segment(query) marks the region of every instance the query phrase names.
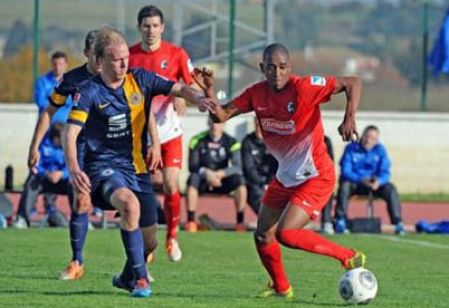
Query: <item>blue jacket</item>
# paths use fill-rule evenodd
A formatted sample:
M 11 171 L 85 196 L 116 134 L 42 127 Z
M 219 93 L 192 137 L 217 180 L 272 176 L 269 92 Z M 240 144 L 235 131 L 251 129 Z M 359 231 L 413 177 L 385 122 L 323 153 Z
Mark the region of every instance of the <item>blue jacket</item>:
M 64 154 L 62 147 L 55 147 L 52 143 L 48 142 L 42 142 L 39 148 L 41 155 L 38 167 L 38 175 L 45 175 L 46 172 L 61 171 L 63 172 L 62 180 L 68 179 L 69 175 L 68 169 L 65 163 Z
M 50 71 L 38 78 L 36 82 L 34 92 L 34 96 L 35 102 L 38 107 L 39 116 L 44 110 L 47 106 L 51 95 L 58 82 L 55 76 L 52 71 Z M 52 119 L 52 123 L 59 122 L 66 123 L 71 107 L 71 97 L 70 100 L 63 106 L 59 108 L 57 112 L 53 115 Z
M 384 146 L 378 143 L 372 149 L 368 151 L 359 143 L 350 143 L 345 148 L 344 153 L 340 161 L 341 171 L 341 179 L 357 183 L 361 183 L 363 179 L 371 177 L 376 177 L 380 185 L 384 185 L 390 181 L 390 170 L 391 164 Z

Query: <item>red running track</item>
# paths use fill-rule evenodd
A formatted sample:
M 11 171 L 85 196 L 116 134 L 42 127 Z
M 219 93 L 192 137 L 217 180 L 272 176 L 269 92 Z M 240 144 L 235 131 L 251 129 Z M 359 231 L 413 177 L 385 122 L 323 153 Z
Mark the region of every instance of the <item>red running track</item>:
M 423 203 L 407 202 L 402 204 L 403 218 L 404 224 L 409 225 L 414 225 L 418 220 L 423 219 L 433 222 L 443 220 L 449 220 L 449 203 Z M 197 210 L 197 218 L 202 214 L 208 214 L 209 217 L 223 224 L 234 224 L 236 220 L 236 211 L 233 203 L 233 199 L 226 197 L 205 196 L 200 198 Z M 367 210 L 366 201 L 354 199 L 350 204 L 348 214 L 349 218 L 362 217 L 366 217 Z M 386 204 L 379 199 L 374 202 L 374 216 L 381 218 L 382 224 L 390 224 L 389 217 L 386 208 Z M 68 216 L 69 214 L 69 208 L 67 198 L 63 196 L 58 196 L 58 208 Z M 245 212 L 245 221 L 250 224 L 256 223 L 256 216 L 248 206 Z M 14 208 L 16 213 L 19 198 L 20 194 L 8 194 L 8 196 L 14 204 Z M 182 204 L 181 221 L 186 221 L 185 200 L 183 197 Z M 42 200 L 42 196 L 38 200 L 37 208 L 39 213 L 43 213 Z M 112 212 L 107 215 L 112 218 Z M 36 219 L 40 219 L 40 215 L 37 215 Z M 158 200 L 163 201 L 160 195 Z

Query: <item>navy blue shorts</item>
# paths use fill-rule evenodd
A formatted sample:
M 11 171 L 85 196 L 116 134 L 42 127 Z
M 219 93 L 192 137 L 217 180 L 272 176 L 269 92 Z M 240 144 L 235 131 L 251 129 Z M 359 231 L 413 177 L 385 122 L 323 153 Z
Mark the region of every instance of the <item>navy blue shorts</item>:
M 92 193 L 92 202 L 95 206 L 105 210 L 116 210 L 110 202 L 112 194 L 117 190 L 121 188 L 130 188 L 123 174 L 119 172 L 103 172 L 97 186 Z M 158 220 L 157 208 L 158 204 L 155 194 L 151 189 L 145 192 L 138 191 L 130 189 L 138 198 L 140 205 L 140 217 L 139 226 L 143 228 L 156 224 Z

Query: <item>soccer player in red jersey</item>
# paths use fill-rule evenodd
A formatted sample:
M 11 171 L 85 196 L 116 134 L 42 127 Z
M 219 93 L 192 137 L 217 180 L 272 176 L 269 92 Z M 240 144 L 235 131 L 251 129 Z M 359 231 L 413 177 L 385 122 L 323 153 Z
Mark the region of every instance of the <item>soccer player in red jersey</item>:
M 291 64 L 288 50 L 282 44 L 271 44 L 265 48 L 260 68 L 267 80 L 249 87 L 239 96 L 223 107 L 217 102 L 213 102 L 208 108 L 214 121 L 223 122 L 234 116 L 251 111 L 255 112 L 261 127 L 264 141 L 270 153 L 277 159 L 279 166 L 276 177 L 270 184 L 264 196 L 258 218 L 255 240 L 258 254 L 273 282 L 261 293 L 261 297 L 276 296 L 293 297 L 294 293 L 282 265 L 280 244 L 285 246 L 335 258 L 340 261 L 345 269 L 363 266 L 366 258 L 363 253 L 343 247 L 326 239 L 313 231 L 304 229 L 309 220 L 317 218 L 333 191 L 335 182 L 334 166 L 326 150 L 320 108 L 320 104 L 329 101 L 332 95 L 345 91 L 347 101 L 344 119 L 338 129 L 344 141 L 349 141 L 357 136 L 355 114 L 358 107 L 361 93 L 361 82 L 357 77 L 309 76 L 302 77 L 291 74 Z M 204 70 L 196 76 L 199 83 L 208 85 L 208 95 L 212 96 L 210 88 L 212 82 L 210 74 Z
M 179 223 L 181 198 L 178 183 L 179 172 L 182 166 L 182 137 L 183 131 L 180 119 L 186 112 L 185 101 L 181 98 L 159 95 L 153 99 L 152 106 L 160 138 L 163 168 L 164 208 L 167 223 L 166 246 L 167 256 L 173 261 L 178 261 L 183 257 L 177 241 L 177 232 Z M 130 68 L 141 67 L 154 72 L 170 80 L 177 82 L 181 80 L 185 83 L 190 85 L 193 80 L 191 74 L 193 68 L 187 53 L 181 48 L 162 40 L 162 35 L 164 31 L 164 19 L 162 11 L 156 7 L 151 5 L 143 7 L 139 12 L 137 17 L 138 29 L 141 35 L 141 42 L 130 47 L 130 57 L 129 64 Z

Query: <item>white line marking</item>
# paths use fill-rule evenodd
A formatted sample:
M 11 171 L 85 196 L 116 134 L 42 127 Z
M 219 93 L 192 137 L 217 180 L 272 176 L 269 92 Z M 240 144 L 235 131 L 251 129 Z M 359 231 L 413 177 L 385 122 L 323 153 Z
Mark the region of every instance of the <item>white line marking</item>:
M 449 245 L 441 244 L 425 241 L 416 240 L 404 239 L 397 236 L 384 236 L 380 235 L 382 236 L 375 236 L 375 237 L 386 240 L 402 243 L 431 248 L 442 249 L 449 249 Z

